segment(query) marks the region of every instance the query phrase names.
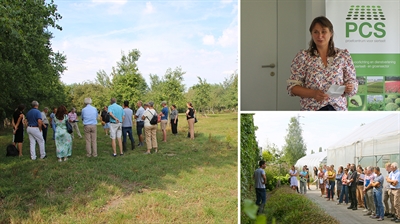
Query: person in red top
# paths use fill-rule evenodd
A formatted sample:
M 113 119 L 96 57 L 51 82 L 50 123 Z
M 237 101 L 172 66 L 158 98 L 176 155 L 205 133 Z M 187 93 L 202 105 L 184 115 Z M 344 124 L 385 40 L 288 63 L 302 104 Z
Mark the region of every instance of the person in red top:
M 69 119 L 69 123 L 70 123 L 74 131 L 71 135 L 72 135 L 72 138 L 74 138 L 74 132 L 76 131 L 79 137 L 82 138 L 82 136 L 79 130 L 78 123 L 77 125 L 78 120 L 77 118 L 76 109 L 74 108 L 72 108 L 70 113 L 68 115 Z

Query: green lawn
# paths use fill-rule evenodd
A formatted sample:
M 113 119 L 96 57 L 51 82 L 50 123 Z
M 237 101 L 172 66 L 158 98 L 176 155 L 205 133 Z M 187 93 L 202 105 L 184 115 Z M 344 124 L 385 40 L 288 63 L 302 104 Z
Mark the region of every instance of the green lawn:
M 371 83 L 368 83 L 367 88 L 367 92 L 370 93 L 383 93 L 384 91 L 384 82 L 375 82 Z
M 52 132 L 50 128 L 48 135 L 49 141 L 46 146 L 47 159 L 34 161 L 30 160 L 28 134 L 25 135 L 23 150 L 24 157 L 5 157 L 5 151 L 0 157 L 0 223 L 237 223 L 238 206 L 237 153 L 237 114 L 231 113 L 198 118 L 199 122 L 195 126 L 195 141 L 186 138 L 187 130 L 186 120 L 181 119 L 178 126 L 179 134 L 174 137 L 168 127 L 168 143 L 159 143 L 160 153 L 148 155 L 143 154 L 145 148 L 138 148 L 114 159 L 111 155 L 111 141 L 98 125 L 98 158 L 86 158 L 85 141 L 75 136 L 72 157 L 66 162 L 58 162 L 55 153 L 55 145 L 51 138 Z M 0 132 L 0 145 L 4 150 L 11 139 L 10 130 Z M 157 137 L 161 140 L 161 132 L 158 130 Z M 80 123 L 80 130 L 83 135 L 83 128 Z

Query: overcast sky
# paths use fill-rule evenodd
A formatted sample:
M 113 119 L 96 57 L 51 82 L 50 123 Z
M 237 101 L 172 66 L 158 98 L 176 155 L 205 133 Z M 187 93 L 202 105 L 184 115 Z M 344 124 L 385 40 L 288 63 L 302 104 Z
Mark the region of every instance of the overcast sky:
M 276 144 L 280 150 L 285 143 L 284 139 L 287 134 L 287 130 L 290 118 L 300 116 L 300 122 L 302 125 L 304 140 L 307 146 L 307 154 L 311 154 L 311 150 L 318 151 L 319 147 L 326 149 L 351 133 L 363 123 L 367 124 L 379 119 L 383 118 L 391 114 L 390 112 L 348 112 L 344 113 L 338 112 L 297 112 L 255 112 L 254 119 L 255 125 L 259 127 L 255 134 L 260 147 L 261 145 L 264 149 L 268 142 Z
M 64 30 L 52 32 L 55 37 L 52 41 L 53 50 L 66 53 L 68 71 L 60 78 L 65 84 L 80 83 L 87 80 L 94 81 L 97 71 L 104 69 L 109 75 L 112 68 L 121 57 L 121 50 L 128 54 L 128 50 L 137 49 L 142 53 L 137 65 L 139 70 L 149 84 L 149 74 L 156 74 L 162 77 L 168 68 L 174 69 L 180 65 L 185 72 L 184 81 L 187 89 L 198 82 L 197 76 L 204 78 L 210 83 L 221 83 L 237 69 L 238 47 L 238 10 L 237 1 L 229 0 L 184 1 L 180 0 L 162 1 L 112 0 L 55 0 L 59 12 L 63 18 L 58 22 Z

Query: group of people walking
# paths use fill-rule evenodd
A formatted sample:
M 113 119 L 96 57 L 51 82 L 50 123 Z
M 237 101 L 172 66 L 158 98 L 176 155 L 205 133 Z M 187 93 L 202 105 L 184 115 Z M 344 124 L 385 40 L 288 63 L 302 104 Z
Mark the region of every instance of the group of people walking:
M 136 114 L 133 114 L 133 110 L 129 108 L 129 101 L 124 101 L 123 107 L 117 104 L 116 98 L 111 98 L 110 102 L 110 106 L 105 106 L 100 115 L 100 120 L 107 136 L 109 134 L 112 142 L 113 157 L 117 157 L 116 148 L 117 141 L 121 157 L 127 149 L 127 135 L 131 142 L 131 150 L 135 149 L 135 143 L 132 132 L 133 120 L 136 119 L 136 129 L 138 137 L 138 147 L 144 146 L 144 138 L 146 141 L 147 150 L 144 154 L 150 154 L 151 150 L 158 151 L 158 147 L 156 133 L 159 122 L 163 135 L 163 141 L 167 142 L 167 134 L 166 129 L 168 122 L 168 117 L 170 117 L 171 130 L 174 135 L 177 135 L 178 113 L 176 106 L 172 105 L 170 114 L 166 101 L 161 102 L 162 110 L 158 114 L 154 108 L 154 102 L 144 103 L 138 101 Z M 39 103 L 33 100 L 32 107 L 25 116 L 24 114 L 25 106 L 22 104 L 18 106 L 13 115 L 12 123 L 13 127 L 13 141 L 19 152 L 19 156 L 22 156 L 22 148 L 25 125 L 30 141 L 30 154 L 32 160 L 36 160 L 36 143 L 39 145 L 40 159 L 47 158 L 45 148 L 45 144 L 47 140 L 47 132 L 49 125 L 53 130 L 53 140 L 55 140 L 56 150 L 56 155 L 59 161 L 67 161 L 72 154 L 72 143 L 75 131 L 80 138 L 82 138 L 78 125 L 78 118 L 75 107 L 68 113 L 66 107 L 62 105 L 54 109 L 47 120 L 48 108 L 44 108 L 42 112 L 39 111 Z M 82 110 L 81 115 L 84 129 L 86 144 L 87 157 L 97 157 L 97 136 L 98 110 L 92 106 L 92 102 L 91 98 L 85 98 L 84 101 L 85 106 Z M 195 111 L 192 104 L 188 101 L 187 106 L 186 116 L 189 128 L 188 134 L 188 138 L 194 139 Z M 73 133 L 68 132 L 67 126 L 71 126 Z M 157 119 L 155 123 L 151 121 L 155 115 Z M 145 138 L 143 135 L 143 129 L 145 133 Z
M 360 165 L 356 166 L 350 163 L 345 167 L 340 166 L 336 172 L 333 165 L 329 166 L 324 165 L 318 168 L 314 167 L 314 174 L 316 186 L 321 192 L 321 197 L 326 197 L 328 202 L 337 200 L 337 205 L 347 205 L 349 209 L 355 210 L 362 208 L 365 213 L 364 216 L 368 216 L 379 221 L 385 220 L 385 216 L 395 222 L 400 224 L 400 174 L 398 170 L 398 165 L 396 162 L 392 163 L 389 162 L 384 165 L 388 174 L 385 178 L 380 170 L 380 167 L 369 166 L 364 169 Z M 289 171 L 290 177 L 290 185 L 294 190 L 298 190 L 297 176 L 300 176 L 300 193 L 306 193 L 305 184 L 307 182 L 301 179 L 308 175 L 304 167 L 302 172 L 297 172 L 294 167 Z

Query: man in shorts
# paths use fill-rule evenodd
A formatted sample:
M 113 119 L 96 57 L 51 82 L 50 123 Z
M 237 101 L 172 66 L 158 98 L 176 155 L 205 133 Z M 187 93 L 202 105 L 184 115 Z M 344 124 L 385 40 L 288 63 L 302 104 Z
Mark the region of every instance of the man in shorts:
M 115 98 L 111 98 L 110 102 L 111 104 L 108 108 L 108 112 L 110 116 L 110 138 L 112 139 L 112 143 L 113 155 L 115 158 L 117 156 L 116 151 L 116 143 L 115 139 L 117 138 L 120 150 L 120 156 L 124 155 L 123 150 L 121 137 L 122 135 L 122 124 L 125 115 L 122 107 L 115 102 L 117 102 Z
M 137 125 L 136 128 L 139 141 L 138 145 L 139 147 L 143 146 L 143 134 L 142 136 L 144 125 L 144 120 L 142 119 L 143 113 L 144 115 L 145 110 L 142 106 L 142 101 L 138 101 L 137 103 L 138 109 L 134 117 L 136 120 Z

